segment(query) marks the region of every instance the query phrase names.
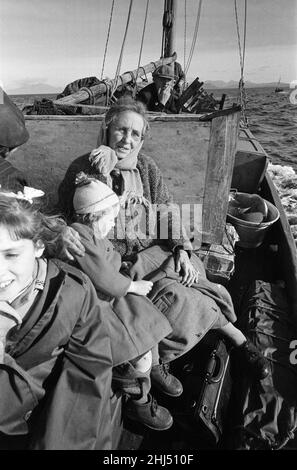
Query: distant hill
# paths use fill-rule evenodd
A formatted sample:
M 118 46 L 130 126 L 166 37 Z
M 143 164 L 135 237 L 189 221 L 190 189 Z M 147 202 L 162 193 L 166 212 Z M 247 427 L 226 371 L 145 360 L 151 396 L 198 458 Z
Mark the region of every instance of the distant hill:
M 224 88 L 238 88 L 238 81 L 236 81 L 232 80 L 227 82 L 219 80 L 212 81 L 210 80 L 206 80 L 203 85 L 205 89 Z M 256 83 L 248 81 L 245 81 L 245 87 L 248 88 L 263 88 L 270 87 L 275 88 L 276 86 L 276 82 L 260 83 Z M 289 87 L 289 83 L 280 83 L 279 87 L 287 88 Z
M 57 94 L 61 92 L 65 86 L 57 87 L 42 83 L 36 83 L 29 85 L 25 85 L 21 88 L 5 90 L 10 95 L 19 95 L 26 94 L 30 95 L 47 94 Z M 214 89 L 218 88 L 223 89 L 238 88 L 238 81 L 231 80 L 227 82 L 220 80 L 205 80 L 203 87 L 206 89 Z M 276 82 L 262 83 L 257 83 L 246 81 L 244 86 L 247 88 L 260 88 L 269 87 L 276 88 Z M 281 82 L 279 86 L 283 88 L 289 88 L 290 84 Z M 188 78 L 187 82 L 190 84 L 195 78 Z M 203 80 L 200 76 L 200 81 L 204 81 Z
M 9 95 L 34 94 L 56 94 L 62 91 L 63 87 L 55 87 L 47 84 L 41 83 L 35 83 L 37 84 L 28 85 L 15 89 L 11 89 L 6 91 Z

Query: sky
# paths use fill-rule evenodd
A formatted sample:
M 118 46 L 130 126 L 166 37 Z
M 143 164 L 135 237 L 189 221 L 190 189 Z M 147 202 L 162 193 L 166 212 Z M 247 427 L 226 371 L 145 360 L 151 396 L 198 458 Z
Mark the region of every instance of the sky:
M 104 52 L 111 10 L 112 0 L 0 0 L 0 81 L 6 91 L 41 83 L 51 85 L 62 91 L 66 84 L 79 78 L 90 76 L 101 78 Z M 247 28 L 244 78 L 257 83 L 277 82 L 279 78 L 288 83 L 297 79 L 297 0 L 247 0 Z M 203 0 L 196 45 L 188 74 L 189 80 L 199 76 L 201 80 L 240 80 L 240 62 L 233 0 Z M 114 77 L 124 34 L 130 0 L 114 0 L 114 11 L 103 76 Z M 121 73 L 135 69 L 138 63 L 145 9 L 147 0 L 134 0 L 121 69 Z M 176 50 L 179 62 L 184 66 L 184 47 L 188 58 L 199 4 L 198 0 L 177 0 L 177 33 Z M 150 0 L 144 43 L 141 61 L 143 65 L 160 58 L 162 33 L 163 0 Z M 241 41 L 243 45 L 244 0 L 237 0 Z

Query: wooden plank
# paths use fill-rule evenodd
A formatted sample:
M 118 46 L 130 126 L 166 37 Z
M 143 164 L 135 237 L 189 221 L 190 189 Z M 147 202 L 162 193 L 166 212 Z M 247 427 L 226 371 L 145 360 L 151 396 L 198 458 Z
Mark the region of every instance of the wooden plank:
M 268 159 L 265 154 L 252 152 L 242 151 L 237 151 L 236 153 L 233 173 L 232 178 L 231 187 L 241 192 L 252 193 L 256 193 L 260 185 L 263 180 L 267 167 L 268 163 Z
M 63 119 L 47 119 L 49 116 L 40 116 L 43 119 L 28 119 L 26 123 L 30 136 L 29 141 L 17 150 L 11 157 L 11 162 L 18 168 L 29 174 L 32 185 L 38 188 L 43 188 L 48 195 L 48 204 L 55 203 L 57 188 L 68 166 L 75 158 L 92 150 L 96 145 L 100 122 L 104 118 L 100 116 L 79 116 L 79 120 L 74 116 L 50 116 L 50 117 Z M 204 184 L 203 167 L 207 158 L 207 151 L 210 133 L 210 123 L 199 122 L 196 116 L 189 120 L 174 120 L 167 115 L 163 115 L 150 121 L 150 130 L 145 140 L 143 151 L 154 158 L 161 168 L 165 178 L 175 198 L 181 202 L 185 188 L 189 189 L 185 194 L 199 194 Z M 197 148 L 201 150 L 197 156 Z
M 258 140 L 256 139 L 248 128 L 240 128 L 238 144 L 238 150 L 243 150 L 254 151 L 258 152 L 263 153 L 267 156 L 266 152 L 260 144 Z
M 150 124 L 150 131 L 144 142 L 143 152 L 153 158 L 161 169 L 165 181 L 176 202 L 180 204 L 185 204 L 188 202 L 195 202 L 203 204 L 205 180 L 207 166 L 208 150 L 210 135 L 210 123 L 206 126 L 201 126 L 199 122 L 185 123 L 187 122 L 171 122 L 169 127 L 167 122 L 158 121 Z
M 212 120 L 208 158 L 208 165 L 205 183 L 205 189 L 203 209 L 203 242 L 220 244 L 222 242 L 224 226 L 225 226 L 228 203 L 228 197 L 230 189 L 235 155 L 236 150 L 239 121 L 239 112 L 233 114 L 224 116 L 220 116 Z
M 39 121 L 79 121 L 102 121 L 104 117 L 101 113 L 96 115 L 24 115 L 25 121 L 35 121 L 37 126 Z M 200 126 L 204 125 L 201 119 L 207 117 L 207 114 L 177 114 L 179 115 L 171 114 L 161 113 L 147 112 L 147 118 L 149 122 L 153 121 L 172 122 L 200 122 Z M 210 126 L 206 122 L 205 127 Z M 207 119 L 204 120 L 207 121 Z
M 92 150 L 96 145 L 99 128 L 99 124 L 98 119 L 89 119 L 95 116 L 81 116 L 88 119 L 81 119 L 75 120 L 71 119 L 53 120 L 42 119 L 40 120 L 29 120 L 25 122 L 31 138 L 14 152 L 11 157 L 11 163 L 28 175 L 31 185 L 37 188 L 43 189 L 46 193 L 46 201 L 48 206 L 54 205 L 57 200 L 57 192 L 58 186 L 64 175 L 66 170 L 71 162 L 76 158 Z M 73 116 L 66 116 L 70 118 Z
M 103 117 L 103 115 L 99 114 L 95 115 L 24 115 L 25 121 L 33 121 L 37 124 L 35 125 L 38 126 L 38 123 L 44 121 L 58 121 L 62 122 L 73 121 L 71 122 L 80 121 L 102 121 Z
M 187 101 L 191 99 L 194 96 L 198 94 L 199 88 L 201 88 L 204 82 L 199 82 L 199 77 L 197 77 L 186 89 L 179 98 L 178 101 L 178 107 L 180 108 L 187 103 Z

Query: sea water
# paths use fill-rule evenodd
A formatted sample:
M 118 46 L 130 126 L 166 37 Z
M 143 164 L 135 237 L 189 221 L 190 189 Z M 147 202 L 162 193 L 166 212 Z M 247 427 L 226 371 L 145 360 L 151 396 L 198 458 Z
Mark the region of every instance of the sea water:
M 289 89 L 283 94 L 274 92 L 274 88 L 250 88 L 245 90 L 246 98 L 246 106 L 245 113 L 247 117 L 249 128 L 267 153 L 270 161 L 268 170 L 278 190 L 290 223 L 292 232 L 297 244 L 297 104 L 292 104 L 290 100 L 290 92 L 293 91 Z M 54 99 L 57 95 L 48 94 L 44 95 L 14 95 L 10 96 L 21 110 L 25 105 L 33 104 L 34 100 L 43 98 Z M 224 107 L 228 107 L 238 102 L 238 89 L 214 89 L 207 92 L 212 92 L 216 99 L 220 99 L 222 94 L 226 93 L 226 99 Z
M 293 104 L 290 99 L 291 89 L 285 90 L 285 93 L 275 93 L 274 88 L 255 88 L 246 90 L 246 114 L 248 121 L 248 125 L 250 129 L 267 153 L 270 161 L 268 167 L 268 171 L 274 183 L 278 190 L 281 200 L 289 221 L 296 245 L 297 245 L 297 103 Z M 230 90 L 219 91 L 227 94 L 226 102 L 225 106 L 229 106 L 233 102 L 237 102 L 238 90 L 234 89 Z

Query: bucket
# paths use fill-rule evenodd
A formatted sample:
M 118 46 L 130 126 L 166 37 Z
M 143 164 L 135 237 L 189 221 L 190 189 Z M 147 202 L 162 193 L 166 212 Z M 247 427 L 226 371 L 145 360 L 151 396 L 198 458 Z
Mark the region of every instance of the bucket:
M 266 204 L 266 212 L 265 217 L 262 222 L 255 222 L 248 220 L 243 220 L 229 213 L 229 210 L 227 214 L 227 221 L 232 224 L 235 228 L 238 234 L 239 238 L 237 245 L 246 248 L 255 248 L 260 246 L 263 242 L 265 236 L 268 230 L 278 219 L 280 215 L 278 209 L 270 202 L 255 195 L 259 199 Z M 240 196 L 241 200 L 244 200 L 245 193 L 235 193 L 235 199 L 236 195 Z M 246 194 L 247 201 L 250 202 L 252 195 Z M 229 204 L 229 208 L 230 210 L 230 202 Z

